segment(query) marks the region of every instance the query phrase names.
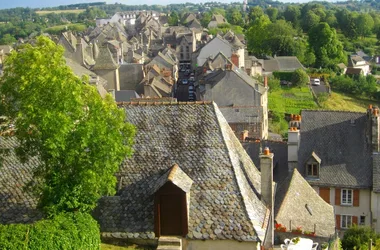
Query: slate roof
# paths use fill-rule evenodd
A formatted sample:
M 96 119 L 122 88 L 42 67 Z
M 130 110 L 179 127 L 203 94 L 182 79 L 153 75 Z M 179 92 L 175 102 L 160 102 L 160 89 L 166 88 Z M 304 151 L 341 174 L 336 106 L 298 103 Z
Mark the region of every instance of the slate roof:
M 247 123 L 262 122 L 261 117 L 262 119 L 262 116 L 263 108 L 259 106 L 255 107 L 256 106 L 232 106 L 228 107 L 219 107 L 220 110 L 226 119 L 229 123 Z M 252 116 L 256 116 L 258 118 L 252 118 Z M 250 119 L 247 117 L 251 117 Z
M 196 19 L 194 19 L 188 23 L 187 26 L 187 27 L 197 29 L 201 29 L 202 27 L 201 23 Z
M 121 64 L 119 70 L 119 74 L 120 80 L 119 78 L 120 86 L 120 90 L 135 90 L 139 83 L 143 80 L 144 76 L 143 65 L 141 64 L 136 64 L 132 63 L 130 64 Z
M 135 92 L 137 91 L 131 90 L 121 90 L 119 91 L 115 91 L 115 101 L 118 102 L 127 102 L 131 101 L 131 98 L 140 98 L 140 96 Z
M 348 67 L 345 74 L 350 75 L 358 75 L 363 74 L 363 69 L 361 68 L 356 68 Z
M 283 71 L 294 71 L 300 68 L 304 69 L 303 65 L 299 62 L 298 58 L 294 56 L 278 56 L 273 59 L 265 60 L 264 61 L 263 68 L 264 68 L 266 72 Z
M 335 221 L 334 208 L 323 200 L 319 195 L 307 182 L 295 168 L 293 172 L 279 184 L 276 190 L 275 203 L 274 212 L 275 210 L 275 221 L 286 226 L 288 230 L 295 229 L 299 226 L 304 230 L 314 232 L 314 224 L 316 227 L 316 235 L 323 237 L 329 237 L 335 233 Z M 292 228 L 288 228 L 291 222 Z
M 274 181 L 278 183 L 288 176 L 288 153 L 287 142 L 277 141 L 261 140 L 263 141 L 251 142 L 243 142 L 242 144 L 244 148 L 248 154 L 251 158 L 255 165 L 260 171 L 260 162 L 259 155 L 265 147 L 268 147 L 274 155 L 273 163 L 274 165 L 273 175 L 274 177 Z
M 101 47 L 99 50 L 99 54 L 96 60 L 96 62 L 92 69 L 93 70 L 113 70 L 118 68 L 119 67 L 118 65 L 113 58 L 113 57 L 108 47 Z
M 37 204 L 37 200 L 31 193 L 24 189 L 28 182 L 32 180 L 33 171 L 40 162 L 36 157 L 23 164 L 19 161 L 15 153 L 14 149 L 18 144 L 16 138 L 6 137 L 0 137 L 0 148 L 9 150 L 7 155 L 2 156 L 0 170 L 0 224 L 27 223 L 31 223 L 42 218 L 43 214 L 36 209 Z
M 118 196 L 101 198 L 95 215 L 98 217 L 102 232 L 126 232 L 127 238 L 154 238 L 154 193 L 156 185 L 175 163 L 193 182 L 190 191 L 188 238 L 193 239 L 231 239 L 241 241 L 264 240 L 268 216 L 268 210 L 258 197 L 261 192 L 260 173 L 256 168 L 236 137 L 216 105 L 209 102 L 194 102 L 190 104 L 180 103 L 147 103 L 142 102 L 120 104 L 125 110 L 128 121 L 137 127 L 133 157 L 124 161 L 117 176 L 119 183 Z
M 308 179 L 310 184 L 320 186 L 331 186 L 355 188 L 368 188 L 372 186 L 372 174 L 371 145 L 367 142 L 369 121 L 365 113 L 337 111 L 323 111 L 303 110 L 301 114 L 302 118 L 300 133 L 301 136 L 298 157 L 298 169 L 300 173 L 305 174 L 305 163 L 311 157 L 313 152 L 321 159 L 320 172 L 319 179 Z

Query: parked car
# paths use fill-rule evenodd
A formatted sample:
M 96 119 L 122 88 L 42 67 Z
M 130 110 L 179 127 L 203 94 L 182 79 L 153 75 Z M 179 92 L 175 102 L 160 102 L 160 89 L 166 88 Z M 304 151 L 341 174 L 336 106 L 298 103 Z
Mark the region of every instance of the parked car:
M 316 78 L 317 79 L 313 79 L 312 84 L 315 85 L 319 86 L 320 84 L 320 79 Z
M 188 79 L 183 79 L 182 82 L 182 84 L 187 85 L 188 83 Z
M 190 70 L 188 69 L 187 68 L 184 75 L 187 76 L 191 75 L 190 74 Z
M 188 89 L 189 91 L 189 93 L 193 93 L 194 91 L 194 86 L 192 85 L 190 85 Z
M 195 80 L 194 76 L 190 76 L 189 79 L 189 81 L 194 82 Z

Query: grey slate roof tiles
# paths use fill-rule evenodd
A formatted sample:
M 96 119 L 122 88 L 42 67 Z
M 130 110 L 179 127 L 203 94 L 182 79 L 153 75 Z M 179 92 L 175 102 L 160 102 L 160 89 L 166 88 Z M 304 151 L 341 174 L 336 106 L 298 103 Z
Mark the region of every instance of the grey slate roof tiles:
M 301 174 L 305 174 L 305 162 L 312 156 L 313 152 L 320 158 L 321 162 L 319 179 L 312 179 L 308 180 L 310 184 L 324 186 L 336 186 L 356 188 L 368 188 L 372 186 L 372 179 L 371 146 L 367 141 L 368 133 L 369 120 L 366 113 L 335 111 L 321 111 L 303 110 L 301 114 L 302 116 L 299 152 L 298 157 L 299 163 L 298 168 Z
M 141 238 L 148 237 L 154 237 L 154 194 L 156 185 L 170 169 L 173 164 L 178 164 L 179 168 L 193 181 L 190 191 L 188 238 L 193 239 L 232 239 L 242 241 L 253 241 L 264 238 L 265 230 L 264 226 L 267 221 L 267 209 L 257 196 L 261 193 L 260 186 L 260 174 L 244 150 L 215 104 L 209 103 L 202 104 L 196 103 L 191 104 L 175 103 L 159 104 L 155 103 L 123 104 L 128 121 L 135 125 L 138 131 L 135 139 L 134 154 L 131 158 L 124 161 L 117 176 L 120 183 L 117 197 L 103 197 L 99 203 L 97 214 L 103 232 L 128 232 L 130 237 Z
M 2 165 L 0 167 L 0 224 L 25 223 L 30 223 L 42 218 L 42 213 L 36 209 L 37 204 L 37 200 L 31 193 L 24 189 L 27 184 L 32 178 L 34 168 L 39 164 L 38 159 L 34 158 L 23 164 L 18 159 L 13 149 L 17 146 L 17 142 L 15 138 L 5 137 L 0 137 L 0 147 L 3 149 L 9 149 L 8 154 L 3 157 Z

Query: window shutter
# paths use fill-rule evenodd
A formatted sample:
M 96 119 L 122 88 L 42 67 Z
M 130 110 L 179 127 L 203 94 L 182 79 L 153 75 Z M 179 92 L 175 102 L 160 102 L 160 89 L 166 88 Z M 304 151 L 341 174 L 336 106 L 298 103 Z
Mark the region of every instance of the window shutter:
M 341 228 L 341 216 L 340 215 L 336 215 L 336 228 L 339 229 Z
M 352 216 L 352 224 L 354 224 L 358 225 L 358 217 L 356 216 Z
M 320 189 L 319 187 L 319 193 L 322 199 L 323 199 L 328 203 L 330 204 L 330 188 L 325 188 L 321 187 Z
M 358 189 L 354 189 L 353 192 L 353 206 L 358 207 L 359 205 L 360 198 L 359 200 L 360 193 L 360 190 Z
M 340 205 L 341 203 L 341 189 L 339 188 L 335 188 L 335 205 Z

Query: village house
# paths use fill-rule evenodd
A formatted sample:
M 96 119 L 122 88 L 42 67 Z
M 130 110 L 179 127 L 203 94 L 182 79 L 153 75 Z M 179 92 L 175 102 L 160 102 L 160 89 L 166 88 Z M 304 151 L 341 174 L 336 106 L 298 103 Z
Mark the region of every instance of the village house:
M 210 22 L 209 23 L 207 28 L 209 29 L 212 28 L 217 28 L 218 26 L 219 25 L 224 24 L 228 24 L 228 22 L 224 17 L 223 15 L 217 14 L 213 14 L 213 15 Z
M 305 110 L 301 112 L 301 116 L 293 116 L 289 130 L 288 149 L 288 160 L 289 172 L 296 168 L 327 203 L 334 205 L 336 216 L 336 226 L 342 233 L 353 224 L 370 226 L 378 232 L 380 231 L 380 223 L 378 223 L 380 212 L 378 208 L 380 187 L 379 180 L 380 169 L 379 146 L 379 109 L 370 107 L 366 113 L 335 111 L 321 111 Z
M 352 55 L 348 57 L 348 63 L 346 73 L 348 75 L 363 75 L 365 76 L 371 73 L 370 70 L 370 64 L 361 57 L 362 56 L 356 55 Z
M 198 100 L 215 101 L 238 138 L 241 132 L 247 130 L 250 138 L 264 139 L 268 138 L 268 127 L 267 92 L 268 90 L 266 81 L 263 85 L 249 76 L 242 70 L 238 68 L 220 52 L 213 61 L 208 63 L 209 68 L 206 68 L 206 63 L 202 74 L 197 76 L 196 88 Z M 216 66 L 221 64 L 222 68 Z
M 262 75 L 267 76 L 269 76 L 273 74 L 273 72 L 277 71 L 282 72 L 293 72 L 298 69 L 305 69 L 303 65 L 300 62 L 297 57 L 293 56 L 275 56 L 274 58 L 263 60 L 263 66 Z

